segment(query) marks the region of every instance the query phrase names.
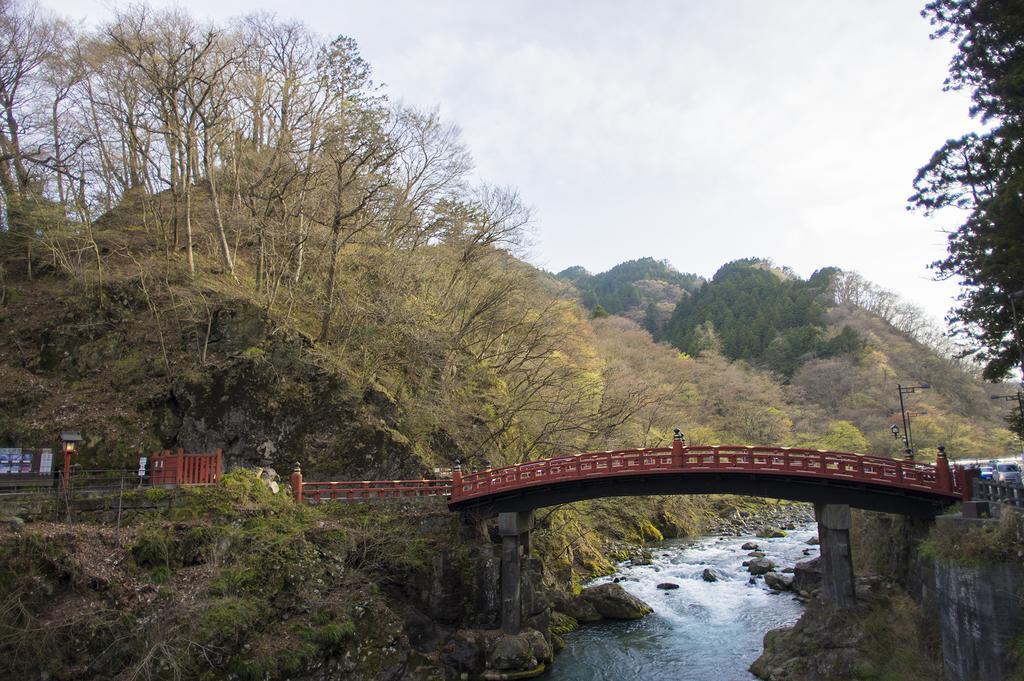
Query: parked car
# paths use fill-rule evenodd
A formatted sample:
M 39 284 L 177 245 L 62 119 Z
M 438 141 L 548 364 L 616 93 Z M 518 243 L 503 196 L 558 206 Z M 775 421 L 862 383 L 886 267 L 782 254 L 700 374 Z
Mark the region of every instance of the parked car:
M 980 479 L 987 480 L 993 479 L 994 470 L 993 466 L 986 465 L 982 465 L 980 468 Z
M 1015 463 L 1001 463 L 996 465 L 993 475 L 993 480 L 1000 482 L 1004 482 L 1017 484 L 1021 484 L 1021 473 L 1020 466 Z

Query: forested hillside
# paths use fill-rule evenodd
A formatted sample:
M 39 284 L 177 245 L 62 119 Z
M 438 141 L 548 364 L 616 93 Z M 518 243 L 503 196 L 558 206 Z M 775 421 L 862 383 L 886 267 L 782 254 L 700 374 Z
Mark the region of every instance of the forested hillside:
M 697 275 L 679 272 L 666 262 L 648 257 L 621 263 L 605 272 L 594 275 L 581 266 L 574 266 L 559 272 L 556 276 L 573 284 L 580 293 L 580 299 L 585 308 L 598 317 L 608 314 L 622 315 L 641 323 L 654 334 L 667 320 L 676 303 L 699 288 L 703 280 Z
M 932 387 L 908 397 L 917 448 L 925 457 L 943 443 L 954 456 L 986 456 L 1013 451 L 1017 445 L 1005 426 L 1006 406 L 989 398 L 1006 392 L 1009 388 L 980 381 L 973 366 L 957 357 L 947 338 L 932 326 L 920 309 L 853 273 L 826 266 L 804 281 L 791 271 L 763 260 L 747 259 L 726 264 L 703 286 L 679 301 L 660 337 L 699 362 L 726 361 L 762 378 L 762 384 L 734 385 L 734 391 L 746 401 L 753 395 L 775 395 L 774 411 L 761 413 L 761 436 L 788 444 L 804 444 L 899 454 L 904 444 L 890 435 L 889 427 L 900 422 L 897 385 L 928 384 Z M 737 397 L 731 408 L 744 412 L 746 408 Z M 735 437 L 750 438 L 754 433 L 747 431 Z M 825 427 L 825 435 L 810 435 Z M 775 391 L 766 389 L 765 383 L 777 386 Z

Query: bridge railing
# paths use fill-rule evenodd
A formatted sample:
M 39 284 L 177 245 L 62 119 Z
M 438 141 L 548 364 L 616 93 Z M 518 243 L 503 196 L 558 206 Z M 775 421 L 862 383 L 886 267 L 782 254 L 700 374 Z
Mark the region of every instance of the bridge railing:
M 379 499 L 417 498 L 428 497 L 450 497 L 452 493 L 452 479 L 433 480 L 429 479 L 415 480 L 371 481 L 346 481 L 304 482 L 299 473 L 298 478 L 293 474 L 292 482 L 293 492 L 297 500 L 318 503 L 328 501 L 353 501 Z
M 973 497 L 977 499 L 1008 504 L 1020 508 L 1024 508 L 1024 488 L 1018 483 L 1000 482 L 991 480 L 974 479 L 973 484 Z
M 645 448 L 580 454 L 539 460 L 457 476 L 451 500 L 457 502 L 509 490 L 566 480 L 682 472 L 686 471 L 775 473 L 789 475 L 857 481 L 955 496 L 960 494 L 958 477 L 950 475 L 948 463 L 936 466 L 874 456 L 809 449 L 744 446 L 678 446 L 671 448 Z

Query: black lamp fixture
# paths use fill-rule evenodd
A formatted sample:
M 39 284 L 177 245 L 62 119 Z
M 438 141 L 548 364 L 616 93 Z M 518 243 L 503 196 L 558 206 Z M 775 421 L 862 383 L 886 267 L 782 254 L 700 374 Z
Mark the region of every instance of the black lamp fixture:
M 929 389 L 932 387 L 927 383 L 922 383 L 918 385 L 904 386 L 898 383 L 898 389 L 901 415 L 903 424 L 904 454 L 906 459 L 913 460 L 914 456 L 914 450 L 910 419 L 910 415 L 906 410 L 904 402 L 904 395 L 912 394 L 920 390 Z M 895 425 L 890 428 L 896 438 L 899 439 L 898 429 Z

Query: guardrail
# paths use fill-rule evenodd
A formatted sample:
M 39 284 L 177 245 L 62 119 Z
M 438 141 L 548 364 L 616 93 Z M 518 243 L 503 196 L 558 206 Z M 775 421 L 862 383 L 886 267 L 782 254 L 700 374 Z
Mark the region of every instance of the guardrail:
M 974 479 L 973 484 L 973 498 L 983 500 L 1008 504 L 1020 508 L 1024 508 L 1024 487 L 1016 483 L 999 482 L 991 480 Z

